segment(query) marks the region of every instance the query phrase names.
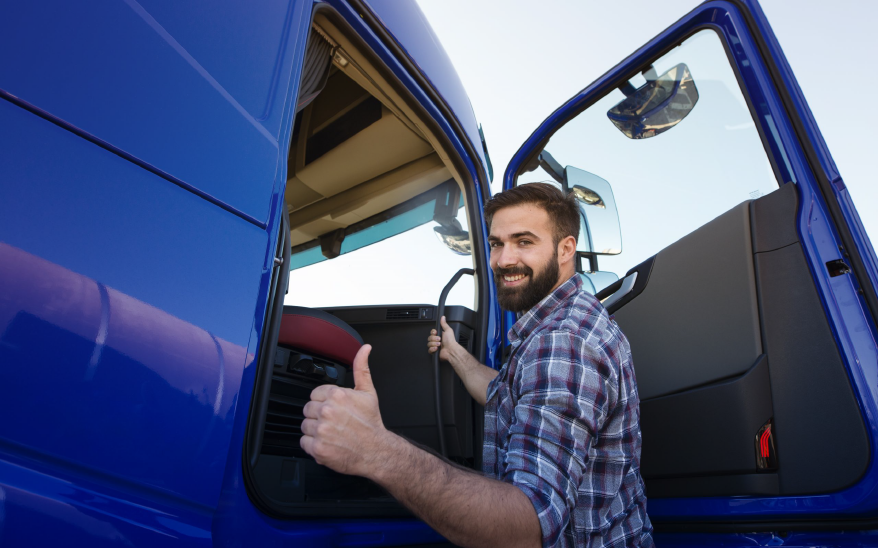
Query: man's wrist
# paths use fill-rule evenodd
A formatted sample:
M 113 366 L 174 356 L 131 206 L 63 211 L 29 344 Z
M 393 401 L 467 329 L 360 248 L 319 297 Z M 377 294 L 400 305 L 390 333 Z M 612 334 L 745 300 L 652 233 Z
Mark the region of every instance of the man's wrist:
M 376 442 L 377 449 L 373 454 L 373 458 L 370 462 L 368 468 L 363 475 L 369 479 L 381 485 L 386 485 L 389 480 L 395 466 L 398 465 L 400 457 L 407 449 L 408 443 L 401 437 L 390 431 L 385 429 L 380 437 Z
M 449 362 L 453 367 L 459 376 L 463 376 L 471 366 L 469 359 L 471 356 L 464 347 L 458 345 L 451 353 Z

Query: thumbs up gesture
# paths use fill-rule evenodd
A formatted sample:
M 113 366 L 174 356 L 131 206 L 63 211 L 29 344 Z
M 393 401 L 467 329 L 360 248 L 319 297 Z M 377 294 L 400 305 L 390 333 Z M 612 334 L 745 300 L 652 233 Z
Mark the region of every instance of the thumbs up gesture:
M 330 385 L 322 385 L 312 391 L 311 400 L 304 408 L 304 418 L 302 425 L 303 436 L 300 441 L 301 447 L 319 463 L 341 473 L 364 476 L 369 475 L 382 447 L 382 441 L 388 433 L 384 426 L 380 415 L 377 394 L 373 385 L 368 362 L 371 345 L 363 345 L 354 359 L 353 368 L 355 389 L 348 389 Z

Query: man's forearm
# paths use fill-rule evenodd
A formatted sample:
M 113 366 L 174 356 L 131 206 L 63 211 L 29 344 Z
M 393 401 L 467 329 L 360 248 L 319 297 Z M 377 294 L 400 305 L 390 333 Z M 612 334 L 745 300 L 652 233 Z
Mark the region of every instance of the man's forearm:
M 461 348 L 462 351 L 453 355 L 450 362 L 456 372 L 463 382 L 471 396 L 480 404 L 484 406 L 486 402 L 487 389 L 490 382 L 497 376 L 498 372 L 482 364 L 470 354 Z
M 375 463 L 369 477 L 387 490 L 398 500 L 451 542 L 464 547 L 525 547 L 536 548 L 541 545 L 541 528 L 534 508 L 527 496 L 517 487 L 454 466 L 441 459 L 418 448 L 392 433 L 388 433 L 386 448 L 380 460 Z

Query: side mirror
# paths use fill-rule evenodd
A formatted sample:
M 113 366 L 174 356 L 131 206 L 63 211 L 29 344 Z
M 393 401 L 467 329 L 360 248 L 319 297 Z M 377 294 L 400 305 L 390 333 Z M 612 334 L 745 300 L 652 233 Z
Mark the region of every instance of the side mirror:
M 441 224 L 433 229 L 439 240 L 455 254 L 464 256 L 472 254 L 471 241 L 468 232 L 463 230 L 456 218 L 451 223 Z
M 447 247 L 454 253 L 458 255 L 471 255 L 472 251 L 469 233 L 463 229 L 456 217 L 458 209 L 463 206 L 459 188 L 454 181 L 448 181 L 445 185 L 437 188 L 437 195 L 433 215 L 433 219 L 439 226 L 434 227 L 434 231 L 441 243 Z
M 579 203 L 582 220 L 577 248 L 578 252 L 597 255 L 616 255 L 622 252 L 621 230 L 618 213 L 613 193 L 610 184 L 601 177 L 572 166 L 565 166 L 564 173 L 568 191 L 574 195 Z
M 583 272 L 581 275 L 590 282 L 594 290 L 592 294 L 596 294 L 619 280 L 619 277 L 615 273 L 607 271 L 597 271 L 595 272 Z
M 647 78 L 646 84 L 635 89 L 630 83 L 620 89 L 628 97 L 607 112 L 608 119 L 624 134 L 631 139 L 643 139 L 656 136 L 674 127 L 688 115 L 697 103 L 699 95 L 687 65 L 682 63 L 675 66 L 658 77 L 651 80 L 650 73 L 654 77 L 655 73 L 651 69 L 644 74 Z

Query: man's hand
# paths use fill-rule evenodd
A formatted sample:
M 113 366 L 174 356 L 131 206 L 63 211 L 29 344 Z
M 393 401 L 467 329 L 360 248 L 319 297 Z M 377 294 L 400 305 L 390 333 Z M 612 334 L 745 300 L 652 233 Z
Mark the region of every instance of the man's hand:
M 522 490 L 516 487 L 455 466 L 416 447 L 385 429 L 379 411 L 377 394 L 372 383 L 368 362 L 371 347 L 365 344 L 357 353 L 353 366 L 355 386 L 354 390 L 328 385 L 316 387 L 304 409 L 301 447 L 319 463 L 341 473 L 363 476 L 373 480 L 452 542 L 459 545 L 512 548 L 538 548 L 541 543 L 541 528 L 535 508 Z
M 440 323 L 443 332 L 441 338 L 437 333 L 435 329 L 432 329 L 427 343 L 428 353 L 435 353 L 438 349 L 440 352 L 439 359 L 452 363 L 459 360 L 461 356 L 460 352 L 466 352 L 461 345 L 457 342 L 452 328 L 446 323 L 445 316 L 441 316 Z
M 434 328 L 428 337 L 427 348 L 429 353 L 440 352 L 439 357 L 450 364 L 463 382 L 471 396 L 481 405 L 485 406 L 487 388 L 491 380 L 496 377 L 497 371 L 480 363 L 462 346 L 456 341 L 453 330 L 447 323 L 443 315 L 439 320 L 443 331 L 441 339 Z
M 311 392 L 311 401 L 304 406 L 304 419 L 301 427 L 304 434 L 300 441 L 301 447 L 319 463 L 341 473 L 364 476 L 369 476 L 375 463 L 380 461 L 388 432 L 385 428 L 380 415 L 377 394 L 373 385 L 368 364 L 368 357 L 371 350 L 371 345 L 363 345 L 354 359 L 353 368 L 355 389 L 348 389 L 330 385 L 321 385 Z

